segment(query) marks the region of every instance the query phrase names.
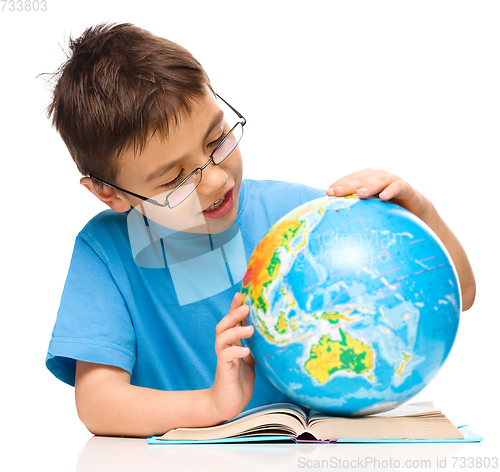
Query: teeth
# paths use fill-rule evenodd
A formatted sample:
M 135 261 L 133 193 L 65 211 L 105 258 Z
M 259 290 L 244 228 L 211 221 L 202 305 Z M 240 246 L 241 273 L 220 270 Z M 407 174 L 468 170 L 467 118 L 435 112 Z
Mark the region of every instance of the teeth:
M 204 211 L 212 211 L 218 208 L 224 203 L 225 199 L 225 194 L 223 197 L 213 204 L 208 208 Z

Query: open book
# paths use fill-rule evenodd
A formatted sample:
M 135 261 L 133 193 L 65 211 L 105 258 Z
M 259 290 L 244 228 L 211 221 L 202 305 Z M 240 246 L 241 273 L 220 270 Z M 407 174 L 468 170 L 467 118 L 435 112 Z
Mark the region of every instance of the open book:
M 193 428 L 179 428 L 173 429 L 149 442 L 156 444 L 171 442 L 219 442 L 238 438 L 255 440 L 259 437 L 292 438 L 297 442 L 308 442 L 312 441 L 329 442 L 345 438 L 359 440 L 467 440 L 458 428 L 453 425 L 440 410 L 436 409 L 430 401 L 403 405 L 387 412 L 356 418 L 335 417 L 326 415 L 311 409 L 309 414 L 297 405 L 289 403 L 278 403 L 259 407 L 243 412 L 234 419 L 213 427 Z

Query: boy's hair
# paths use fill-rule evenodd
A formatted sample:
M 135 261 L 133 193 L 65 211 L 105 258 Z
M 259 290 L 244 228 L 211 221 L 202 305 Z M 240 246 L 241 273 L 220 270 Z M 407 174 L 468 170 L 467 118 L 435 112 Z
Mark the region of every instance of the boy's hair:
M 118 156 L 132 144 L 135 153 L 142 152 L 151 133 L 159 132 L 162 137 L 167 137 L 170 126 L 177 125 L 183 112 L 191 113 L 191 100 L 204 96 L 206 84 L 213 93 L 208 77 L 199 62 L 185 49 L 175 43 L 128 23 L 115 25 L 103 23 L 87 29 L 76 41 L 70 37 L 69 46 L 72 53 L 53 75 L 57 81 L 53 91 L 52 101 L 47 108 L 47 116 L 60 134 L 79 170 L 84 175 L 90 174 L 114 184 L 118 173 Z

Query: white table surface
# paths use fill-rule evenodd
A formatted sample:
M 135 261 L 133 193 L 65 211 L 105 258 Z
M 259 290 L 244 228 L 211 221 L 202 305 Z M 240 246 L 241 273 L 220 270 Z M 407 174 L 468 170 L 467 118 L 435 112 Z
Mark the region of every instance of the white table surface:
M 6 447 L 1 460 L 10 465 L 8 470 L 36 470 L 38 466 L 49 467 L 51 471 L 101 472 L 160 471 L 174 470 L 191 471 L 213 471 L 230 470 L 258 472 L 274 471 L 379 469 L 394 470 L 413 468 L 419 470 L 447 469 L 454 470 L 476 470 L 470 466 L 460 467 L 460 461 L 476 462 L 480 459 L 498 457 L 498 435 L 489 432 L 482 443 L 446 444 L 264 444 L 176 445 L 148 445 L 146 439 L 93 436 L 89 433 L 70 435 L 44 434 L 40 429 L 3 443 Z M 494 470 L 492 461 L 490 467 L 484 470 Z M 454 461 L 454 457 L 465 458 Z

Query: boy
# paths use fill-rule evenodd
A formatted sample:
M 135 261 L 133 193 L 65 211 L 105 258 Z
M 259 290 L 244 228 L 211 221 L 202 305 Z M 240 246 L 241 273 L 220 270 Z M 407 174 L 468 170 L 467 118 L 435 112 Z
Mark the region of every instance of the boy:
M 323 191 L 306 186 L 275 181 L 242 180 L 242 157 L 238 146 L 246 121 L 239 111 L 215 93 L 201 65 L 182 47 L 128 24 L 96 26 L 85 31 L 79 39 L 69 41 L 72 54 L 60 70 L 48 112 L 84 178 L 79 182 L 111 209 L 97 215 L 78 233 L 46 361 L 49 371 L 74 387 L 78 415 L 90 432 L 100 435 L 147 436 L 161 434 L 174 427 L 208 427 L 233 418 L 244 409 L 281 401 L 292 402 L 263 377 L 242 341 L 252 335 L 252 328 L 240 325 L 248 312 L 238 292 L 247 259 L 266 231 L 284 214 L 306 202 L 326 195 Z M 464 311 L 472 305 L 475 292 L 474 277 L 463 248 L 426 198 L 396 176 L 368 169 L 340 179 L 326 193 L 339 196 L 356 192 L 363 198 L 380 192 L 380 198 L 400 204 L 425 221 L 443 241 L 455 263 L 461 283 Z

